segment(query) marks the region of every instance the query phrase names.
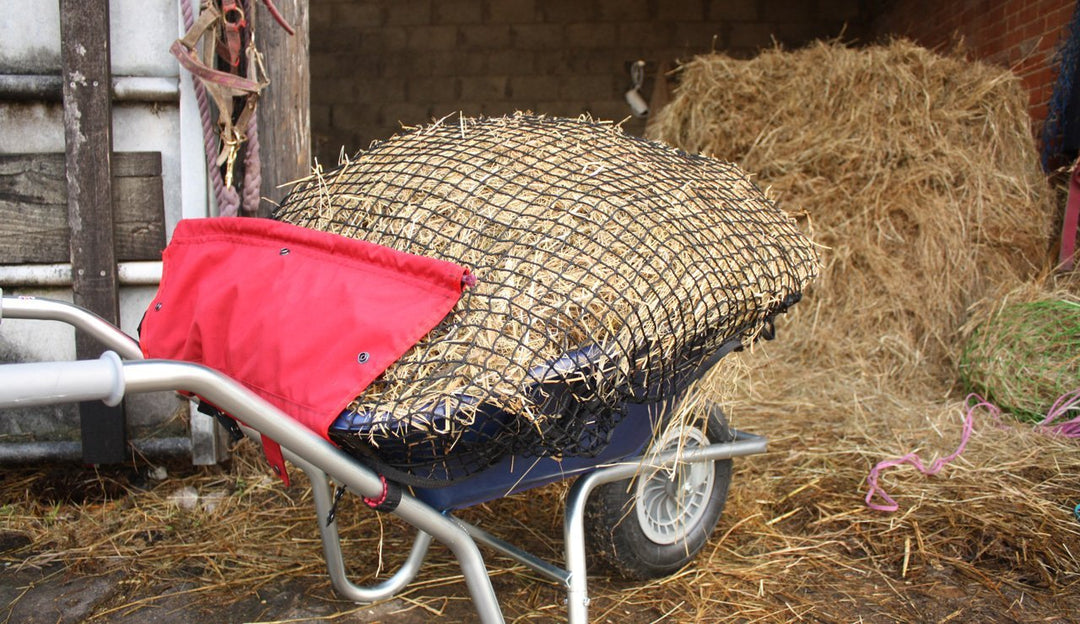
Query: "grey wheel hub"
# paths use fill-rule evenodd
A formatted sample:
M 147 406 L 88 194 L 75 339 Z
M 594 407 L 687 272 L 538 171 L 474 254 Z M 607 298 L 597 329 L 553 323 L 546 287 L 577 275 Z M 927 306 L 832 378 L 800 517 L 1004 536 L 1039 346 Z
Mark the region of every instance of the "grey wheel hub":
M 691 464 L 679 463 L 672 469 L 660 469 L 637 479 L 635 513 L 640 526 L 646 537 L 655 543 L 663 545 L 675 544 L 684 540 L 688 532 L 700 522 L 707 509 L 715 478 L 713 462 L 698 462 Z M 684 451 L 708 445 L 707 435 L 697 428 L 687 426 L 674 429 L 666 433 L 656 448 L 662 453 L 678 450 L 681 444 Z

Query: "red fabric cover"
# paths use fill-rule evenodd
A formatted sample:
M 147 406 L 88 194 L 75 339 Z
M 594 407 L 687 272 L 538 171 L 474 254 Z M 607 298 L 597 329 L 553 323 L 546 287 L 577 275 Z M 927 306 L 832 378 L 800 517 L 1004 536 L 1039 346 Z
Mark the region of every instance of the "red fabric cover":
M 379 375 L 440 322 L 459 300 L 467 269 L 445 261 L 408 254 L 363 241 L 265 219 L 241 218 L 181 220 L 163 254 L 163 273 L 159 291 L 145 314 L 139 338 L 144 356 L 200 363 L 237 380 L 325 439 L 332 420 Z M 280 474 L 285 475 L 278 448 L 270 447 L 267 456 Z

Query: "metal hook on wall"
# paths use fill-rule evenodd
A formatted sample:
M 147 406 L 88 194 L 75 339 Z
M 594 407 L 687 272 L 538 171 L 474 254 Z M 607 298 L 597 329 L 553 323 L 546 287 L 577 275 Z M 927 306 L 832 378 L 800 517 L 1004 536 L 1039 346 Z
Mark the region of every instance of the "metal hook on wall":
M 644 82 L 646 61 L 642 60 L 638 60 L 630 65 L 630 71 L 631 81 L 633 86 L 625 93 L 625 98 L 627 103 L 630 107 L 632 115 L 639 118 L 647 117 L 649 113 L 649 109 L 648 104 L 640 92 Z

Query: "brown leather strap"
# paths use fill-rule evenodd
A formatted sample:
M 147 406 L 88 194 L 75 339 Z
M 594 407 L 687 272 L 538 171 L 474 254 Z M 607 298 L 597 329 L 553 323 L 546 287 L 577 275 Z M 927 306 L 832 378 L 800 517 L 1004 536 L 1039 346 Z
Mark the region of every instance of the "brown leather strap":
M 242 45 L 242 30 L 246 29 L 248 25 L 243 8 L 236 0 L 221 0 L 221 21 L 220 19 L 222 38 L 216 39 L 216 47 L 218 55 L 223 59 L 230 68 L 237 69 L 241 61 Z

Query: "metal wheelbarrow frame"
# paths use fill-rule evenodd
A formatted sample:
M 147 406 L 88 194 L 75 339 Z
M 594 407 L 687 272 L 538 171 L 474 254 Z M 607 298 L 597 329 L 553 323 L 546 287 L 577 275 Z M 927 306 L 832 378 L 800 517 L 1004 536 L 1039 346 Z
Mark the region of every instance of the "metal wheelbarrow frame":
M 601 485 L 634 477 L 644 469 L 710 462 L 766 452 L 766 438 L 737 431 L 730 442 L 712 443 L 679 452 L 642 454 L 611 464 L 598 465 L 582 471 L 567 494 L 564 518 L 565 567 L 554 565 L 516 547 L 406 492 L 392 512 L 419 530 L 403 567 L 383 582 L 359 587 L 348 578 L 336 523 L 325 521 L 335 507 L 330 478 L 358 495 L 374 499 L 382 495 L 385 482 L 378 474 L 227 376 L 201 365 L 169 360 L 144 360 L 137 342 L 103 319 L 73 304 L 45 299 L 5 297 L 0 289 L 0 319 L 31 319 L 61 321 L 94 337 L 109 349 L 98 360 L 0 364 L 0 409 L 97 400 L 116 406 L 125 395 L 161 391 L 179 391 L 198 395 L 244 423 L 245 433 L 258 441 L 262 434 L 280 443 L 286 459 L 305 472 L 311 483 L 325 560 L 333 586 L 342 597 L 359 602 L 372 602 L 392 597 L 415 578 L 433 539 L 445 544 L 457 559 L 481 623 L 504 622 L 503 616 L 478 545 L 487 546 L 564 587 L 567 593 L 568 620 L 572 624 L 588 622 L 587 560 L 585 542 L 585 506 L 590 495 Z

